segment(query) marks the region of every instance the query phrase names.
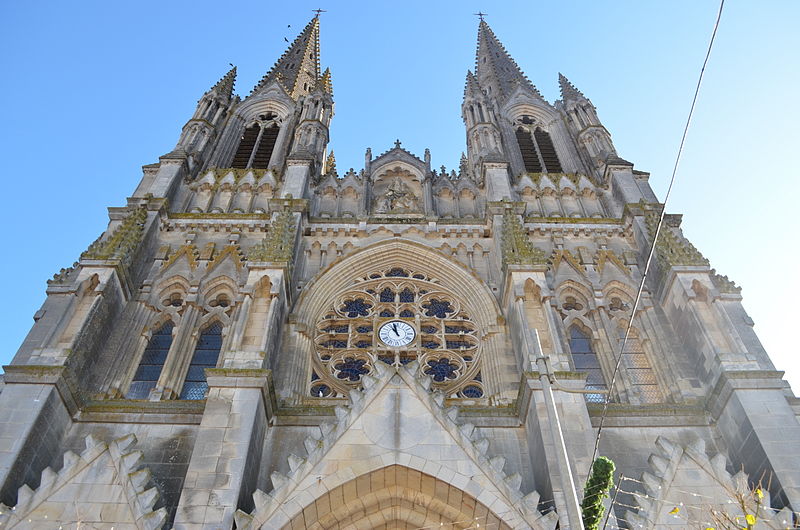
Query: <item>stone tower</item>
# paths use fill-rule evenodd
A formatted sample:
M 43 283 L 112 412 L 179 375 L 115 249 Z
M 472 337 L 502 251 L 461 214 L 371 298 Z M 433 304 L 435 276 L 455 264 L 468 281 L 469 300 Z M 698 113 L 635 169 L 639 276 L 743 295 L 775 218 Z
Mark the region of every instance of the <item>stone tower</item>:
M 143 169 L 143 178 L 125 206 L 110 209 L 109 227 L 75 262 L 48 281 L 47 298 L 0 385 L 0 522 L 3 528 L 221 528 L 580 528 L 572 482 L 581 497 L 606 399 L 610 399 L 598 453 L 611 458 L 629 481 L 609 517 L 615 527 L 705 527 L 713 510 L 743 517 L 759 503 L 757 527 L 785 528 L 800 505 L 800 406 L 758 342 L 735 283 L 716 273 L 680 231 L 680 215 L 667 215 L 636 315 L 632 310 L 661 207 L 646 174 L 619 156 L 591 101 L 560 74 L 561 101 L 546 102 L 482 19 L 479 26 L 475 68 L 467 73 L 462 109 L 467 142 L 457 169 L 432 169 L 428 150 L 419 157 L 396 143 L 377 157 L 367 148 L 364 168 L 340 173 L 328 144 L 334 108 L 331 71 L 320 72 L 320 19 L 315 17 L 244 100 L 234 93 L 235 67 L 203 95 L 173 150 Z M 620 342 L 632 318 L 631 333 L 624 349 Z

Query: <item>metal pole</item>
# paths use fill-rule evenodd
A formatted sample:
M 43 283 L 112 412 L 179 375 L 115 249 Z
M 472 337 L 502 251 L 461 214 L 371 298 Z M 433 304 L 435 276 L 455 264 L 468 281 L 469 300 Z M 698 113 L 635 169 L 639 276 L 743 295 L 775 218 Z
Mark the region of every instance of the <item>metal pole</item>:
M 544 355 L 541 346 L 538 331 L 534 328 L 532 331 L 534 336 L 537 355 L 535 362 L 539 372 L 542 389 L 550 423 L 559 469 L 561 487 L 565 498 L 567 509 L 567 527 L 576 530 L 584 530 L 581 510 L 565 443 L 558 413 L 551 387 L 551 377 L 549 361 L 549 356 Z

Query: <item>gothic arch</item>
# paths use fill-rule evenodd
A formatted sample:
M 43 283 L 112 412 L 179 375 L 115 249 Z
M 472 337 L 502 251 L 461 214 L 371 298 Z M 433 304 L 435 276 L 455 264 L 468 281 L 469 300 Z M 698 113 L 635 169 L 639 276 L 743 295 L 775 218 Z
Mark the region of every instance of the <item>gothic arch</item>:
M 422 167 L 403 160 L 390 159 L 384 162 L 376 164 L 371 168 L 372 182 L 383 181 L 391 172 L 398 175 L 404 172 L 409 173 L 413 179 L 422 182 L 425 178 L 424 170 Z
M 513 355 L 505 346 L 504 322 L 498 304 L 486 285 L 454 256 L 447 257 L 425 245 L 405 239 L 389 239 L 366 247 L 331 263 L 304 289 L 293 309 L 297 324 L 306 330 L 311 341 L 299 348 L 294 356 L 298 364 L 292 370 L 309 388 L 294 388 L 302 395 L 319 398 L 313 387 L 318 379 L 327 386 L 323 398 L 331 388 L 339 396 L 347 394 L 347 388 L 359 385 L 361 376 L 374 370 L 375 363 L 409 362 L 416 358 L 433 370 L 444 370 L 436 382 L 450 397 L 503 399 L 517 381 L 506 357 Z M 393 351 L 381 347 L 374 335 L 377 324 L 388 317 L 412 318 L 420 338 L 407 348 Z M 434 314 L 425 309 L 431 302 L 442 309 L 442 314 Z M 383 290 L 390 283 L 397 285 L 389 289 L 392 299 L 382 300 Z M 400 278 L 389 274 L 393 269 L 402 269 L 406 274 Z M 472 385 L 480 389 L 479 395 L 473 395 Z M 353 312 L 341 312 L 352 303 Z M 399 297 L 408 290 L 407 301 Z
M 296 302 L 294 311 L 299 319 L 308 325 L 313 325 L 326 309 L 332 298 L 351 287 L 353 283 L 378 269 L 395 267 L 406 267 L 428 274 L 439 281 L 442 287 L 449 290 L 470 306 L 471 314 L 484 333 L 492 331 L 501 321 L 501 312 L 497 301 L 482 280 L 465 266 L 433 249 L 420 243 L 404 239 L 377 242 L 334 261 L 324 268 L 305 288 Z
M 375 527 L 382 522 L 391 528 L 458 527 L 471 524 L 494 529 L 511 529 L 512 525 L 464 490 L 412 467 L 395 464 L 368 472 L 323 491 L 287 524 L 283 528 L 303 527 L 312 530 L 327 528 L 358 528 Z

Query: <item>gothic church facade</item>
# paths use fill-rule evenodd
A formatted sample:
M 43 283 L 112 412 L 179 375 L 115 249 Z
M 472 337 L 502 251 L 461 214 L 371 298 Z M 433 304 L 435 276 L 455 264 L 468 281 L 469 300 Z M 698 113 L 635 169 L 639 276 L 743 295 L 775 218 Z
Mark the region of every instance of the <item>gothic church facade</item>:
M 800 405 L 758 341 L 735 284 L 717 273 L 680 231 L 680 215 L 667 215 L 636 315 L 632 310 L 661 207 L 644 173 L 619 156 L 591 101 L 560 75 L 561 100 L 549 104 L 527 79 L 484 20 L 479 25 L 475 70 L 467 73 L 462 108 L 468 146 L 456 170 L 432 169 L 428 150 L 419 157 L 397 143 L 378 156 L 367 150 L 363 169 L 340 173 L 327 143 L 334 110 L 331 71 L 320 69 L 319 19 L 315 17 L 246 98 L 234 95 L 235 67 L 203 95 L 174 149 L 143 169 L 143 178 L 125 206 L 109 209 L 109 227 L 75 262 L 48 282 L 47 297 L 0 386 L 0 517 L 1 528 L 543 528 L 581 528 L 570 483 L 580 494 L 592 461 L 595 437 L 608 398 L 599 453 L 616 461 L 618 472 L 631 479 L 609 513 L 612 528 L 705 528 L 714 510 L 758 513 L 757 527 L 784 528 L 795 524 L 791 509 L 800 510 Z M 631 318 L 633 324 L 624 350 L 620 344 Z

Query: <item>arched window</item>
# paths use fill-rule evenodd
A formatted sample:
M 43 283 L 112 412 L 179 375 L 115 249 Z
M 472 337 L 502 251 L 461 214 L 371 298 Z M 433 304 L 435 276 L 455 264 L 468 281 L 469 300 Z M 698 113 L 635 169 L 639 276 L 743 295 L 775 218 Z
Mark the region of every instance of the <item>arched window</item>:
M 575 370 L 579 372 L 586 372 L 587 376 L 585 388 L 589 390 L 604 390 L 607 388 L 599 362 L 597 355 L 592 348 L 589 336 L 581 329 L 577 326 L 570 327 L 569 345 Z M 603 394 L 591 394 L 585 394 L 586 401 L 592 403 L 603 403 L 605 399 Z
M 641 342 L 635 330 L 631 329 L 623 354 L 623 366 L 625 367 L 634 392 L 639 398 L 642 403 L 660 403 L 664 402 L 664 398 Z M 619 328 L 620 341 L 624 340 L 625 329 Z
M 201 334 L 198 340 L 179 399 L 195 400 L 204 398 L 208 385 L 206 381 L 205 368 L 214 368 L 217 364 L 222 342 L 222 325 L 217 322 L 205 329 Z
M 171 321 L 168 321 L 153 333 L 143 354 L 138 368 L 126 395 L 127 399 L 147 399 L 150 391 L 154 388 L 159 378 L 172 342 L 172 333 L 174 325 Z
M 537 127 L 532 134 L 527 130 L 522 127 L 517 127 L 516 134 L 519 149 L 522 156 L 526 172 L 537 173 L 544 171 L 551 173 L 561 173 L 563 170 L 559 160 L 553 143 L 549 133 Z M 522 121 L 525 122 L 525 116 Z
M 264 121 L 273 120 L 267 123 L 256 123 L 245 129 L 230 167 L 237 168 L 246 168 L 267 169 L 274 149 L 280 128 L 275 120 L 278 116 L 272 112 L 259 117 Z
M 533 134 L 538 147 L 547 172 L 552 173 L 558 173 L 563 172 L 549 133 L 537 127 Z
M 349 389 L 359 387 L 363 376 L 371 373 L 375 364 L 381 362 L 389 365 L 419 362 L 423 373 L 432 377 L 434 387 L 442 391 L 450 398 L 483 398 L 484 390 L 480 369 L 482 348 L 478 327 L 457 298 L 441 288 L 438 281 L 416 271 L 400 267 L 392 267 L 387 270 L 376 270 L 333 300 L 328 310 L 318 322 L 315 337 L 316 353 L 313 363 L 310 392 L 311 397 L 345 397 Z M 405 345 L 390 345 L 381 334 L 381 329 L 393 323 L 414 331 Z
M 528 131 L 520 127 L 516 130 L 516 135 L 521 155 L 527 172 L 538 173 L 542 172 L 542 168 L 535 145 Z

